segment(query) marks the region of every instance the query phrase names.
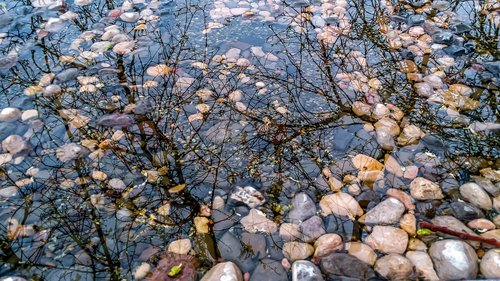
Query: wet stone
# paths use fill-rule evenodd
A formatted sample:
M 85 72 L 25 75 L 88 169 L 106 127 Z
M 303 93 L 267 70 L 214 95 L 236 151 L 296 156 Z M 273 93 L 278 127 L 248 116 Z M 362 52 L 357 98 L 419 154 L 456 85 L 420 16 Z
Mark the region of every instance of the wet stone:
M 266 239 L 263 234 L 258 234 L 245 232 L 241 234 L 241 240 L 244 245 L 245 248 L 249 250 L 249 252 L 252 256 L 253 257 L 258 258 L 262 258 L 266 256 Z
M 464 221 L 468 221 L 484 217 L 484 214 L 481 209 L 478 208 L 468 203 L 457 201 L 459 202 L 454 202 L 450 204 L 452 214 L 454 216 L 460 220 Z
M 309 261 L 303 260 L 298 260 L 293 263 L 292 268 L 292 281 L 323 281 L 322 273 L 316 265 Z
M 478 271 L 477 256 L 473 248 L 463 241 L 447 239 L 447 240 L 436 241 L 431 246 L 429 250 L 429 254 L 431 257 L 438 275 L 441 279 L 448 280 L 471 279 L 475 279 L 477 275 Z
M 464 184 L 460 186 L 460 193 L 465 200 L 478 207 L 486 211 L 490 210 L 492 207 L 492 202 L 490 198 L 486 192 L 479 185 L 475 183 L 470 182 Z
M 314 256 L 316 257 L 320 257 L 325 256 L 342 248 L 342 239 L 339 235 L 331 233 L 328 233 L 323 235 L 316 240 L 314 244 L 315 249 Z
M 217 263 L 214 267 L 213 267 L 204 275 L 200 281 L 219 281 L 223 280 L 232 281 L 243 281 L 243 277 L 241 271 L 235 263 L 229 262 Z
M 323 221 L 320 217 L 316 216 L 313 216 L 300 224 L 300 230 L 302 234 L 302 240 L 306 242 L 311 242 L 315 240 L 322 235 L 326 233 L 325 228 Z
M 408 234 L 404 230 L 397 228 L 389 226 L 375 226 L 371 234 L 366 238 L 364 242 L 371 247 L 385 253 L 397 253 L 401 254 L 405 252 L 408 242 Z
M 410 277 L 413 273 L 413 266 L 412 262 L 403 256 L 399 254 L 388 254 L 378 259 L 375 264 L 374 269 L 382 276 L 391 280 L 408 280 L 412 278 Z
M 423 24 L 426 19 L 425 15 L 417 14 L 419 15 L 412 15 L 407 18 L 407 20 L 406 20 L 408 25 L 411 26 L 419 25 Z
M 452 45 L 448 47 L 443 49 L 444 52 L 449 55 L 452 56 L 456 57 L 465 55 L 467 52 L 467 51 L 464 47 L 455 45 Z
M 322 258 L 320 263 L 322 271 L 328 275 L 328 277 L 333 279 L 341 277 L 346 277 L 359 279 L 364 280 L 376 280 L 376 275 L 369 265 L 354 257 L 348 254 L 342 253 L 333 253 L 329 255 Z
M 77 75 L 78 77 L 79 72 L 77 68 L 71 68 L 64 70 L 56 75 L 55 79 L 60 82 L 62 83 L 70 81 L 76 79 Z
M 243 187 L 237 186 L 232 194 L 231 193 L 230 199 L 245 204 L 249 207 L 251 208 L 255 208 L 261 205 L 265 202 L 265 199 L 261 192 L 260 192 L 253 187 L 251 186 L 247 186 Z
M 376 224 L 380 225 L 393 224 L 399 221 L 401 217 L 405 210 L 404 204 L 398 200 L 394 198 L 390 198 L 381 202 L 359 219 L 360 222 L 367 224 Z
M 217 244 L 218 250 L 221 256 L 224 260 L 231 261 L 237 264 L 240 269 L 244 272 L 251 271 L 255 266 L 253 261 L 250 257 L 250 254 L 242 247 L 242 242 L 231 233 L 228 230 L 220 239 Z
M 316 214 L 316 206 L 314 202 L 311 197 L 310 197 L 305 193 L 298 193 L 292 200 L 291 205 L 292 203 L 292 208 L 288 215 L 290 222 L 299 223 L 304 221 Z
M 482 257 L 480 265 L 480 269 L 481 273 L 485 278 L 492 279 L 499 279 L 500 277 L 500 253 L 497 251 L 499 250 L 491 249 Z
M 405 256 L 410 260 L 415 267 L 415 270 L 418 275 L 426 280 L 437 280 L 439 279 L 434 269 L 433 263 L 430 257 L 426 252 L 422 251 L 408 251 Z
M 249 281 L 288 281 L 287 273 L 283 267 L 280 262 L 274 260 L 268 259 L 262 259 L 258 264 L 254 271 L 251 273 Z
M 449 45 L 451 45 L 453 42 L 455 38 L 455 37 L 452 32 L 443 31 L 442 32 L 438 32 L 434 34 L 433 34 L 432 38 L 434 43 Z

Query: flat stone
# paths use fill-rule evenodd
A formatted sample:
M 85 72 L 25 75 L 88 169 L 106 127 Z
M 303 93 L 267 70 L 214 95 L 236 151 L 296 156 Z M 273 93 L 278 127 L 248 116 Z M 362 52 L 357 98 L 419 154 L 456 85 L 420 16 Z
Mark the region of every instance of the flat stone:
M 292 208 L 288 215 L 289 220 L 294 223 L 299 223 L 304 221 L 316 214 L 316 205 L 314 201 L 305 193 L 298 193 L 292 200 L 291 204 Z
M 436 273 L 434 269 L 433 263 L 430 257 L 426 252 L 420 251 L 409 251 L 406 253 L 406 257 L 410 260 L 415 267 L 415 269 L 418 275 L 425 280 L 435 281 L 440 280 Z
M 445 240 L 437 241 L 432 244 L 429 250 L 429 254 L 434 264 L 434 266 L 440 279 L 447 280 L 472 279 L 476 279 L 478 270 L 477 258 L 478 258 L 473 248 L 465 242 L 457 240 L 447 239 Z
M 470 204 L 469 203 L 457 201 L 450 204 L 452 215 L 462 221 L 468 221 L 480 218 L 482 218 L 485 216 L 481 209 Z
M 342 253 L 333 253 L 321 258 L 320 265 L 323 272 L 328 275 L 329 278 L 335 279 L 340 277 L 345 278 L 352 278 L 362 280 L 376 280 L 376 275 L 372 268 L 367 264 L 356 258 L 348 254 Z
M 8 108 L 3 108 L 0 112 L 0 122 L 9 122 L 13 121 L 18 120 L 21 115 L 21 111 L 17 108 L 7 107 Z
M 272 233 L 278 230 L 276 223 L 266 218 L 265 214 L 260 211 L 256 209 L 251 209 L 248 215 L 242 218 L 240 222 L 247 231 L 252 233 L 261 232 Z
M 306 243 L 296 242 L 286 242 L 283 247 L 283 253 L 286 258 L 292 260 L 299 260 L 306 259 L 314 254 L 314 247 L 311 245 Z
M 320 237 L 315 241 L 314 246 L 315 248 L 314 257 L 320 257 L 325 256 L 342 248 L 343 244 L 342 243 L 342 239 L 338 234 L 328 233 L 330 234 L 325 234 Z
M 323 221 L 320 217 L 316 216 L 313 216 L 300 224 L 300 228 L 302 235 L 302 240 L 305 242 L 312 242 L 316 240 L 317 238 L 326 233 L 325 228 Z
M 492 207 L 492 202 L 490 198 L 486 192 L 478 184 L 471 182 L 464 184 L 460 186 L 460 193 L 464 200 L 469 202 L 474 205 L 484 210 L 489 211 Z
M 392 253 L 384 256 L 378 259 L 375 264 L 374 269 L 382 276 L 390 280 L 410 280 L 413 272 L 413 265 L 411 261 L 400 254 L 396 254 Z
M 400 227 L 404 230 L 411 236 L 415 236 L 416 234 L 416 217 L 412 214 L 407 213 L 401 218 L 400 223 Z
M 298 260 L 293 263 L 292 268 L 292 281 L 322 281 L 324 280 L 322 276 L 322 274 L 320 270 L 316 265 L 309 261 L 303 260 Z
M 371 266 L 372 266 L 376 263 L 377 255 L 373 249 L 369 246 L 363 243 L 359 242 L 350 242 L 345 244 L 345 248 L 348 252 L 348 254 L 353 256 Z
M 498 249 L 491 249 L 482 257 L 480 265 L 480 269 L 481 273 L 485 278 L 492 279 L 500 279 L 500 252 L 498 252 Z
M 336 215 L 352 217 L 360 216 L 363 214 L 363 210 L 355 199 L 351 195 L 342 192 L 338 192 L 338 193 L 327 195 L 322 198 L 319 203 L 322 210 L 322 215 L 326 216 L 330 214 L 336 214 Z
M 377 205 L 360 218 L 359 219 L 360 222 L 366 224 L 371 224 L 386 225 L 393 224 L 399 221 L 401 217 L 405 210 L 404 204 L 398 200 L 394 198 L 388 198 Z
M 408 240 L 408 234 L 404 230 L 397 228 L 389 226 L 375 226 L 371 234 L 363 241 L 373 249 L 379 250 L 384 253 L 396 253 L 403 254 L 407 248 Z
M 213 267 L 202 277 L 200 281 L 243 281 L 243 277 L 240 269 L 235 263 L 231 262 L 223 262 L 217 264 Z
M 410 187 L 410 192 L 412 197 L 418 200 L 428 200 L 443 199 L 444 197 L 442 193 L 441 188 L 437 184 L 430 181 L 426 179 L 421 177 L 417 177 L 411 182 Z
M 483 229 L 492 230 L 496 228 L 495 224 L 492 222 L 486 219 L 480 218 L 482 219 L 476 219 L 471 221 L 466 225 L 472 229 Z

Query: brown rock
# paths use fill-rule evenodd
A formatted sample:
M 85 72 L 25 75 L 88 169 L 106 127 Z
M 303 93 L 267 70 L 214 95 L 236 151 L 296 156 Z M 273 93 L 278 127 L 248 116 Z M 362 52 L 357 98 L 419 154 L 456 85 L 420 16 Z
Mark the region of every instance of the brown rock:
M 315 241 L 314 246 L 315 248 L 314 257 L 320 257 L 325 256 L 342 248 L 342 239 L 339 235 L 335 234 L 331 233 L 333 234 L 325 234 L 321 236 Z
M 404 230 L 397 228 L 389 226 L 375 226 L 371 234 L 366 238 L 365 243 L 373 249 L 379 250 L 385 253 L 397 253 L 401 254 L 405 252 L 408 242 L 408 234 Z

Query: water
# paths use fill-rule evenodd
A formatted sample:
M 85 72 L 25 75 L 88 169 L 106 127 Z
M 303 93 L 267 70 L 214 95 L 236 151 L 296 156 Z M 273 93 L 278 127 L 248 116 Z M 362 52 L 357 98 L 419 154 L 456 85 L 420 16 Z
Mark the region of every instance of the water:
M 305 189 L 318 198 L 330 191 L 322 170 L 329 168 L 338 179 L 354 172 L 349 165 L 340 165 L 348 156 L 362 153 L 380 159 L 391 153 L 407 166 L 416 163 L 415 154 L 434 153 L 441 164 L 435 167 L 420 166 L 420 174 L 437 180 L 447 175 L 453 178 L 452 190 L 484 168 L 498 169 L 498 44 L 498 12 L 476 1 L 454 1 L 441 7 L 402 4 L 397 1 L 149 1 L 17 1 L 1 2 L 0 39 L 1 108 L 37 109 L 38 117 L 17 116 L 0 123 L 0 141 L 11 135 L 22 135 L 27 149 L 11 154 L 3 143 L 3 156 L 13 159 L 0 162 L 0 190 L 13 192 L 0 196 L 0 275 L 18 275 L 39 280 L 107 280 L 132 279 L 134 268 L 146 261 L 154 265 L 172 240 L 191 237 L 203 271 L 221 257 L 214 248 L 224 232 L 197 233 L 193 225 L 202 205 L 212 206 L 215 196 L 228 197 L 236 185 L 255 185 L 267 198 L 261 210 L 277 223 L 286 221 L 286 209 L 294 193 Z M 392 148 L 383 150 L 371 125 L 381 118 L 355 115 L 351 108 L 355 100 L 371 106 L 392 104 L 402 111 L 396 121 L 401 130 L 413 123 L 427 134 L 419 141 L 387 144 Z M 450 46 L 434 44 L 435 35 L 455 23 L 465 24 L 454 29 Z M 435 87 L 431 100 L 414 89 L 422 80 Z M 224 210 L 244 217 L 248 207 L 228 204 Z M 411 27 L 405 23 L 407 17 L 422 13 L 426 20 Z M 408 179 L 386 181 L 383 187 L 408 186 Z M 402 61 L 415 61 L 416 69 L 404 69 Z M 172 187 L 187 184 L 181 192 L 168 192 Z M 247 265 L 252 270 L 258 262 L 258 258 Z M 238 223 L 231 232 L 242 233 Z M 337 230 L 341 234 L 351 236 L 351 231 Z

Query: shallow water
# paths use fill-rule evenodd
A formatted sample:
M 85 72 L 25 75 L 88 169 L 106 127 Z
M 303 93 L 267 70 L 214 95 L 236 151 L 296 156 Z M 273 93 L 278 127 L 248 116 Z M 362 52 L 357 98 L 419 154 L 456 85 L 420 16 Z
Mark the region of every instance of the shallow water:
M 329 178 L 349 182 L 347 175 L 358 175 L 349 158 L 361 153 L 385 161 L 390 154 L 403 166 L 417 166 L 417 175 L 439 183 L 446 198 L 417 203 L 418 221 L 450 213 L 450 203 L 459 200 L 458 187 L 479 174 L 497 184 L 498 178 L 487 176 L 488 168 L 498 173 L 499 23 L 498 5 L 476 1 L 409 1 L 251 1 L 104 1 L 15 1 L 1 2 L 0 21 L 0 111 L 0 139 L 0 275 L 15 275 L 38 280 L 129 280 L 142 261 L 155 265 L 172 240 L 191 237 L 193 253 L 201 260 L 200 275 L 216 261 L 230 260 L 220 248 L 227 232 L 239 238 L 246 232 L 238 221 L 249 213 L 249 205 L 229 199 L 237 186 L 252 185 L 266 197 L 259 209 L 278 225 L 289 220 L 287 216 L 295 193 L 305 191 L 316 201 L 333 191 Z M 379 202 L 389 187 L 407 190 L 412 178 L 385 171 L 383 179 L 358 181 L 361 194 L 349 190 L 367 211 Z M 370 230 L 354 219 L 324 216 L 326 231 L 340 234 L 345 241 L 362 241 Z M 272 242 L 277 234 L 263 235 L 266 254 L 241 253 L 240 269 L 251 273 L 264 256 L 281 261 L 283 241 Z M 205 217 L 199 209 L 206 205 L 212 210 L 209 233 L 202 233 L 194 227 L 194 218 Z M 377 120 L 390 118 L 399 132 L 382 140 Z M 398 135 L 413 124 L 426 133 L 411 141 L 398 140 Z M 352 108 L 355 101 L 371 108 L 365 116 Z M 218 195 L 227 203 L 220 211 L 213 206 Z M 491 220 L 499 213 L 494 208 L 483 214 Z

